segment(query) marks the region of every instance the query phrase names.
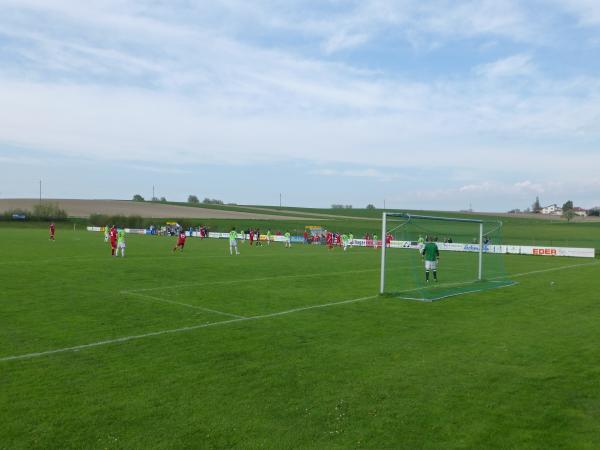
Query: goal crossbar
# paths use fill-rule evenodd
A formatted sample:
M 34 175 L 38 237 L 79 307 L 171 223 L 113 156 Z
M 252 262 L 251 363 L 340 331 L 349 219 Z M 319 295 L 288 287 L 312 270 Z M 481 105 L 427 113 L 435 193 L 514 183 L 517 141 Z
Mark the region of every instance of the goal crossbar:
M 384 212 L 383 214 L 388 217 L 400 217 L 410 219 L 414 218 L 417 219 L 423 219 L 444 221 L 459 222 L 477 223 L 481 224 L 485 221 L 477 219 L 456 218 L 448 217 L 433 216 L 423 215 L 418 215 L 406 213 L 396 213 Z

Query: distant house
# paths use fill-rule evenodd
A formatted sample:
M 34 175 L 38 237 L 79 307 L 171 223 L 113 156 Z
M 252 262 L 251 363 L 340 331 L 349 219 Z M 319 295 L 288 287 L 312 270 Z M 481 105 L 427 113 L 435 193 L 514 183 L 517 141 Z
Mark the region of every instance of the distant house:
M 562 215 L 562 208 L 555 204 L 554 204 L 541 208 L 541 213 L 545 215 Z
M 545 215 L 563 215 L 563 210 L 559 205 L 554 204 L 541 208 L 541 213 Z M 578 216 L 585 217 L 588 215 L 588 211 L 580 207 L 574 207 L 573 210 L 574 214 Z

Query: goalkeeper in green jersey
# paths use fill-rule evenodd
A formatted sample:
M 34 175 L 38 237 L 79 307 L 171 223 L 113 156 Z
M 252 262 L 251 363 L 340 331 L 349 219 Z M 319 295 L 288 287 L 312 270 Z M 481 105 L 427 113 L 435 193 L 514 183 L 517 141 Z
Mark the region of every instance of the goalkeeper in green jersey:
M 234 228 L 229 232 L 230 255 L 233 255 L 233 251 L 235 248 L 235 255 L 239 255 L 238 247 L 237 242 L 237 233 L 234 226 Z
M 437 282 L 437 269 L 439 257 L 439 249 L 437 245 L 428 237 L 426 242 L 421 252 L 422 255 L 425 262 L 426 279 L 426 283 L 429 283 L 430 272 L 433 272 L 433 277 L 435 282 Z

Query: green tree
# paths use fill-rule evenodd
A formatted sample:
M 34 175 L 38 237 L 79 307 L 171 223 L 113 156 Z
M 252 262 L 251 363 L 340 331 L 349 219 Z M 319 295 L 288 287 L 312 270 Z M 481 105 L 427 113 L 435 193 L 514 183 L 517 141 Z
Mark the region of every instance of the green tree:
M 200 203 L 198 197 L 195 195 L 189 195 L 188 198 L 187 202 L 191 204 L 198 204 Z
M 539 196 L 536 196 L 536 199 L 531 208 L 532 212 L 535 213 L 540 213 L 540 212 L 542 209 L 539 198 Z
M 139 194 L 135 194 L 133 197 L 133 201 L 143 202 L 145 201 L 144 197 L 143 197 Z
M 563 211 L 564 212 L 569 210 L 573 210 L 574 208 L 573 201 L 569 200 L 568 201 L 564 203 L 562 207 Z
M 568 201 L 564 203 L 562 208 L 563 212 L 563 217 L 569 222 L 573 219 L 575 215 L 573 202 L 569 199 Z
M 66 211 L 60 208 L 58 203 L 44 202 L 44 203 L 33 205 L 33 216 L 39 220 L 66 220 L 68 216 Z
M 204 204 L 211 204 L 222 205 L 225 203 L 221 200 L 215 199 L 211 199 L 207 197 L 203 201 Z
M 372 210 L 376 209 L 374 205 L 373 204 L 369 204 L 365 207 L 367 208 L 365 209 Z

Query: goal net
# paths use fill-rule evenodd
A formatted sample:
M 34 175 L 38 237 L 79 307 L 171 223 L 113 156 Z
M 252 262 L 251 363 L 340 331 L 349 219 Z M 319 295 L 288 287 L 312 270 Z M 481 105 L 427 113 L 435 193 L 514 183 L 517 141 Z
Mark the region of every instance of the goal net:
M 507 278 L 501 244 L 502 223 L 497 221 L 485 221 L 469 219 L 427 216 L 395 213 L 384 213 L 382 221 L 382 234 L 385 238 L 381 256 L 381 272 L 380 293 L 413 300 L 432 301 L 472 292 L 477 292 L 509 286 L 515 284 Z

